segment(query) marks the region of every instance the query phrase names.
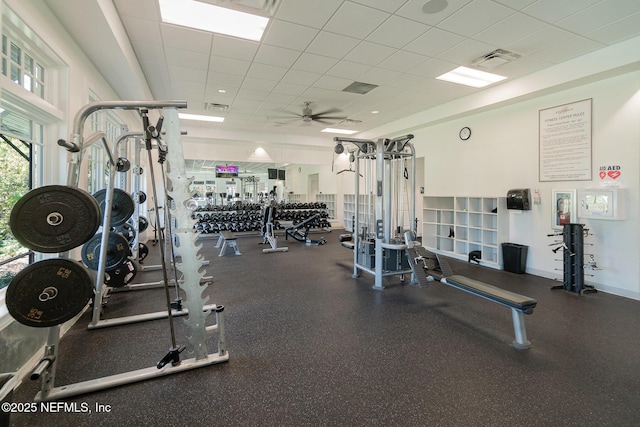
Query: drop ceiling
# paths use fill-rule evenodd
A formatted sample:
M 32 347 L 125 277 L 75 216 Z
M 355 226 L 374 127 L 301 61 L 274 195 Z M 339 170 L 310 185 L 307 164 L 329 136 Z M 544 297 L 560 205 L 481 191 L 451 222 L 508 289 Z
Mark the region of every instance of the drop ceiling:
M 277 141 L 279 135 L 298 135 L 309 141 L 325 141 L 329 147 L 333 136 L 319 133 L 328 124 L 280 118 L 291 113 L 300 114 L 308 101 L 314 113 L 334 109 L 348 121 L 331 120 L 330 127 L 365 131 L 483 90 L 436 80 L 436 76 L 460 66 L 474 66 L 474 61 L 498 49 L 515 54 L 517 59 L 487 70 L 508 77 L 506 82 L 640 35 L 640 2 L 636 0 L 587 0 L 573 1 L 537 0 L 203 0 L 214 4 L 266 9 L 258 13 L 274 14 L 260 43 L 161 23 L 157 0 L 113 0 L 114 8 L 105 7 L 107 1 L 65 0 L 44 0 L 99 69 L 114 69 L 112 61 L 122 61 L 131 47 L 144 77 L 142 83 L 155 99 L 187 99 L 189 113 L 224 116 L 224 123 L 185 123 L 189 133 L 202 139 L 253 140 L 257 135 Z M 111 21 L 110 27 L 115 28 L 110 10 L 117 13 L 130 44 L 120 42 L 122 53 L 101 49 L 101 38 L 92 33 L 92 19 Z M 124 99 L 131 97 L 131 83 L 114 71 L 104 76 Z M 365 95 L 342 91 L 354 81 L 378 86 Z M 87 7 L 98 7 L 103 16 L 88 13 Z

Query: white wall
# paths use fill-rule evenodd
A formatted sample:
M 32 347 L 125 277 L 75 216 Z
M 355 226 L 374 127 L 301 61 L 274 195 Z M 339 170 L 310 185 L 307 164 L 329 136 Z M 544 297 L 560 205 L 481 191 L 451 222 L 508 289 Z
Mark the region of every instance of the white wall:
M 640 299 L 640 276 L 638 238 L 640 227 L 637 213 L 640 206 L 639 146 L 640 136 L 640 72 L 635 71 L 533 99 L 456 119 L 414 131 L 417 157 L 425 156 L 425 195 L 489 196 L 504 197 L 510 188 L 536 188 L 540 190 L 542 205 L 533 206 L 532 211 L 510 214 L 509 241 L 529 246 L 527 272 L 548 277 L 560 277 L 563 263 L 554 261 L 562 256 L 554 254 L 549 245 L 554 240 L 546 235 L 551 232 L 552 210 L 551 195 L 552 189 L 578 189 L 598 187 L 598 166 L 614 164 L 623 166 L 623 184 L 626 197 L 626 219 L 622 221 L 593 220 L 584 222 L 594 235 L 585 241 L 594 245 L 585 247 L 585 252 L 594 254 L 599 267 L 604 270 L 595 272 L 595 277 L 587 277 L 587 282 L 612 293 Z M 593 181 L 538 182 L 538 114 L 539 110 L 588 98 L 593 100 L 592 128 L 593 132 Z M 468 126 L 473 130 L 469 141 L 461 141 L 458 137 L 459 128 Z

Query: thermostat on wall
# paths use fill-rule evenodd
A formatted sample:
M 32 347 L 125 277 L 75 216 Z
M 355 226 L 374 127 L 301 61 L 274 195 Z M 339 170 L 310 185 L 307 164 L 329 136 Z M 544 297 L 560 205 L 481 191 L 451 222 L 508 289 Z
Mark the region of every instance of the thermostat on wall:
M 599 189 L 586 189 L 578 191 L 579 213 L 579 217 L 589 219 L 623 220 L 624 216 L 623 190 L 618 188 L 603 188 Z

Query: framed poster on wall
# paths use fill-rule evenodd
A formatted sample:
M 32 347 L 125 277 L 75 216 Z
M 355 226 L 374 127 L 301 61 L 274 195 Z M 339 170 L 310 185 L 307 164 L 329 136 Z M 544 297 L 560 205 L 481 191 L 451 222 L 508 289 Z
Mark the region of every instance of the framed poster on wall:
M 539 181 L 543 182 L 550 181 L 561 181 L 592 180 L 592 98 L 544 109 L 539 111 Z
M 576 190 L 552 190 L 552 229 L 563 229 L 564 224 L 572 223 L 577 221 L 576 198 Z

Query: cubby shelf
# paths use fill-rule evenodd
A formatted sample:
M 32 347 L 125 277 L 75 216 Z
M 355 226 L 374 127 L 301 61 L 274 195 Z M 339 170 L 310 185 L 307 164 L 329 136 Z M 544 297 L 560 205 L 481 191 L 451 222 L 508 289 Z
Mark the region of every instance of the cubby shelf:
M 316 195 L 316 202 L 321 203 L 325 203 L 328 215 L 329 215 L 329 219 L 336 219 L 336 194 L 324 194 L 320 193 Z
M 481 251 L 481 264 L 489 267 L 502 269 L 502 258 L 500 244 L 505 241 L 508 229 L 508 218 L 506 206 L 506 198 L 492 197 L 425 196 L 423 206 L 422 243 L 427 248 L 458 259 L 468 260 L 468 256 L 471 251 Z

